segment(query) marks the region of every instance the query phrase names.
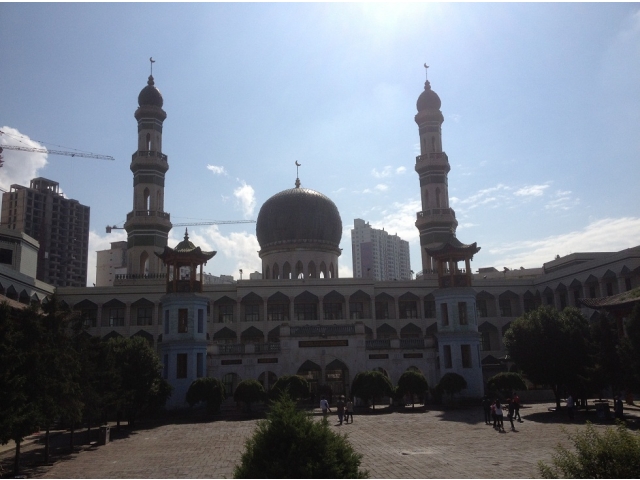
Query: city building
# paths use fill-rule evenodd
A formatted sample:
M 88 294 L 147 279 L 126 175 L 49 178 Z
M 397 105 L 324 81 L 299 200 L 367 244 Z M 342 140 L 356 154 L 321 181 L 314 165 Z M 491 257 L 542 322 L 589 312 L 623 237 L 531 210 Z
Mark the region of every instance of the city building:
M 163 375 L 176 387 L 170 406 L 184 407 L 184 388 L 201 375 L 222 379 L 230 396 L 239 380 L 258 379 L 267 389 L 282 375 L 299 374 L 308 379 L 314 392 L 330 388 L 333 394 L 349 394 L 352 379 L 359 371 L 376 370 L 385 373 L 394 385 L 406 370 L 420 370 L 433 387 L 445 373 L 455 372 L 466 378 L 468 386 L 461 395 L 476 397 L 482 395 L 487 378 L 506 369 L 503 335 L 513 320 L 539 305 L 578 306 L 590 318 L 597 313 L 583 306 L 581 299 L 620 293 L 640 286 L 640 247 L 605 253 L 578 253 L 552 260 L 538 269 L 504 270 L 486 269 L 474 275 L 470 264 L 479 247 L 475 243 L 463 244 L 456 236 L 456 214 L 449 206 L 447 175 L 451 167 L 442 148 L 440 100 L 427 81 L 416 105 L 421 151 L 415 162 L 423 208 L 415 217 L 422 248 L 422 272 L 419 279 L 377 280 L 373 278 L 337 278 L 342 222 L 337 206 L 327 196 L 303 186 L 298 177 L 292 187 L 275 194 L 261 207 L 256 226 L 263 275 L 230 283 L 205 284 L 202 269 L 215 252 L 203 252 L 187 238 L 173 249 L 166 245 L 166 234 L 172 226 L 162 207 L 164 174 L 168 170 L 167 156 L 161 153 L 162 99 L 151 78 L 140 95 L 137 112 L 139 146 L 131 166 L 134 177 L 134 210 L 127 216 L 127 275 L 116 275 L 112 286 L 57 288 L 60 298 L 82 315 L 89 334 L 105 338 L 117 336 L 143 336 L 156 346 L 164 366 Z
M 127 241 L 118 241 L 116 242 L 111 242 L 111 248 L 106 250 L 97 251 L 96 260 L 96 281 L 94 286 L 112 286 L 117 275 L 127 274 Z
M 29 187 L 12 184 L 9 192 L 4 193 L 2 199 L 2 210 L 0 222 L 5 227 L 25 233 L 39 242 L 40 248 L 38 253 L 36 279 L 57 287 L 74 286 L 86 286 L 87 276 L 90 208 L 81 204 L 76 200 L 65 198 L 60 191 L 58 182 L 39 177 L 31 180 Z
M 54 293 L 54 287 L 36 279 L 39 244 L 36 240 L 24 233 L 4 227 L 0 227 L 0 303 L 5 301 L 15 308 L 23 308 L 33 302 L 40 303 Z
M 352 252 L 353 274 L 354 278 L 368 278 L 380 281 L 385 280 L 410 280 L 412 276 L 410 257 L 409 243 L 396 235 L 391 235 L 383 229 L 372 228 L 369 223 L 361 219 L 354 219 L 354 227 L 351 231 Z

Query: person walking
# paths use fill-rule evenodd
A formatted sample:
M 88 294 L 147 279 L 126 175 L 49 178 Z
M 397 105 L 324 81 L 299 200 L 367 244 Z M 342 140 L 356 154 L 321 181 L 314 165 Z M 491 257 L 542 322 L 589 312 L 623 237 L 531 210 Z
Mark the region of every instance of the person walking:
M 320 407 L 322 411 L 323 416 L 326 417 L 327 413 L 327 412 L 331 412 L 330 407 L 329 409 L 329 404 L 325 397 L 323 396 L 320 401 Z
M 497 429 L 497 422 L 496 405 L 496 401 L 494 401 L 491 405 L 490 410 L 491 408 L 491 414 L 493 421 L 493 428 L 496 429 Z
M 496 399 L 495 406 L 495 407 L 498 429 L 499 432 L 504 432 L 503 416 L 503 410 L 499 400 Z
M 520 408 L 521 404 L 520 397 L 516 394 L 518 393 L 514 392 L 513 395 L 512 399 L 514 403 L 514 413 L 515 417 L 513 418 L 517 417 L 517 421 L 522 424 L 522 420 L 520 414 Z
M 339 421 L 339 424 L 342 425 L 343 423 L 344 412 L 345 410 L 344 396 L 341 395 L 336 405 L 337 412 Z
M 615 418 L 620 420 L 624 420 L 624 415 L 623 413 L 624 407 L 621 394 L 619 395 L 614 398 L 614 410 Z
M 510 422 L 511 426 L 511 431 L 515 431 L 514 422 L 515 407 L 515 403 L 513 399 L 507 399 L 508 410 L 508 414 L 507 417 Z
M 345 419 L 346 423 L 349 423 L 349 416 L 351 419 L 351 423 L 353 423 L 353 403 L 351 399 L 347 399 L 346 406 L 345 415 Z
M 491 402 L 487 395 L 485 395 L 482 399 L 482 408 L 483 406 L 485 424 L 490 426 L 491 422 Z

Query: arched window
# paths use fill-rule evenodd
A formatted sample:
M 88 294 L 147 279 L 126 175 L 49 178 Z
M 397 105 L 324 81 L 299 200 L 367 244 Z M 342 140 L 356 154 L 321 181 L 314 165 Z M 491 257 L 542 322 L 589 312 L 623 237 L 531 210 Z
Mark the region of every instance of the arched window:
M 308 277 L 311 278 L 317 278 L 317 275 L 315 263 L 312 261 L 311 261 L 308 266 Z
M 141 275 L 148 275 L 149 273 L 149 256 L 147 252 L 145 251 L 144 250 L 140 256 L 140 268 L 139 270 Z
M 436 207 L 439 208 L 441 207 L 440 188 L 436 188 Z
M 144 192 L 143 193 L 144 206 L 144 210 L 150 210 L 150 192 L 148 188 L 145 188 Z
M 156 197 L 156 210 L 161 211 L 163 211 L 162 198 L 162 196 L 161 191 L 158 191 Z
M 327 278 L 327 273 L 326 264 L 323 262 L 322 261 L 319 268 L 320 270 L 320 278 L 324 279 Z
M 303 265 L 301 261 L 297 261 L 295 269 L 296 268 L 295 274 L 297 279 L 304 279 L 304 276 Z
M 275 263 L 273 267 L 273 279 L 279 279 L 280 277 L 279 267 L 277 263 Z
M 432 152 L 435 152 L 436 151 L 435 146 L 435 137 L 432 136 L 431 139 L 432 148 Z
M 331 262 L 329 269 L 329 277 L 327 277 L 331 279 L 335 277 L 334 267 L 332 263 Z
M 286 263 L 283 266 L 283 273 L 282 278 L 285 279 L 291 279 L 291 267 L 289 263 L 288 262 L 284 262 Z
M 270 277 L 270 269 L 267 265 L 265 272 L 264 278 L 267 279 L 271 278 Z
M 148 133 L 147 132 L 146 139 L 146 147 L 147 151 L 150 151 L 151 149 L 151 135 Z

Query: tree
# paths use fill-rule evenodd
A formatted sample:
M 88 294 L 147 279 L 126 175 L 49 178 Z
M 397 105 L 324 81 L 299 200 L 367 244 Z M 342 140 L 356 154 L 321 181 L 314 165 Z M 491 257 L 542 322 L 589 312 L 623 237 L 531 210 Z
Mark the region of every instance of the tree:
M 304 399 L 308 398 L 310 395 L 310 386 L 308 381 L 304 377 L 297 375 L 284 375 L 276 380 L 271 389 L 271 398 L 279 398 L 283 392 L 287 392 L 290 397 L 295 400 Z
M 552 467 L 539 462 L 538 466 L 541 476 L 547 478 L 636 478 L 640 469 L 640 434 L 629 431 L 621 421 L 615 428 L 607 427 L 603 433 L 599 433 L 589 421 L 584 431 L 569 435 L 575 448 L 575 453 L 558 444 L 556 451 L 552 456 Z
M 150 345 L 148 341 L 141 337 L 130 337 L 128 338 L 112 338 L 107 341 L 106 346 L 114 355 L 116 368 L 120 379 L 117 406 L 117 413 L 123 412 L 127 414 L 129 425 L 133 426 L 138 416 L 147 411 L 152 410 L 164 405 L 171 394 L 172 387 L 160 376 L 161 364 L 157 355 Z
M 438 391 L 449 394 L 451 399 L 453 399 L 453 396 L 461 391 L 467 387 L 467 383 L 465 379 L 460 375 L 454 372 L 450 372 L 442 376 L 439 382 L 436 387 L 436 390 L 440 390 Z
M 366 401 L 371 401 L 374 410 L 375 408 L 375 399 L 384 396 L 390 396 L 393 392 L 394 388 L 389 379 L 382 373 L 378 371 L 365 371 L 357 374 L 353 381 L 351 391 L 353 395 L 361 398 Z
M 266 393 L 262 384 L 256 380 L 252 379 L 247 379 L 239 383 L 234 393 L 234 401 L 246 403 L 247 411 L 251 411 L 251 404 L 257 402 L 265 400 L 266 396 Z
M 487 382 L 487 386 L 490 391 L 495 392 L 500 392 L 505 398 L 511 395 L 514 390 L 527 390 L 527 386 L 521 374 L 514 372 L 501 372 L 491 377 Z
M 201 402 L 205 403 L 207 413 L 212 414 L 218 413 L 221 405 L 225 398 L 225 388 L 223 383 L 218 379 L 211 377 L 203 377 L 193 381 L 186 394 L 186 402 L 192 407 Z
M 368 478 L 368 472 L 359 469 L 362 456 L 355 451 L 344 435 L 337 434 L 330 428 L 326 419 L 315 421 L 305 412 L 297 410 L 294 401 L 287 395 L 283 395 L 272 404 L 266 420 L 260 421 L 253 436 L 247 440 L 240 464 L 234 470 L 234 478 Z
M 414 395 L 423 396 L 428 390 L 428 384 L 426 379 L 421 372 L 409 370 L 403 373 L 398 380 L 398 394 L 402 396 L 407 394 L 411 395 L 412 403 L 412 408 L 415 408 Z
M 620 357 L 622 374 L 622 380 L 627 388 L 633 391 L 640 389 L 640 305 L 636 305 L 631 314 L 627 319 L 626 326 L 627 336 L 621 339 L 618 351 Z
M 591 358 L 589 354 L 590 334 L 588 322 L 576 308 L 567 308 L 560 312 L 548 305 L 527 313 L 513 321 L 510 327 L 505 334 L 505 345 L 512 360 L 521 368 L 523 373 L 534 383 L 549 385 L 554 393 L 558 410 L 560 406 L 560 394 L 562 385 L 571 388 L 577 387 L 586 373 Z
M 618 332 L 616 319 L 610 315 L 601 313 L 595 321 L 591 323 L 590 327 L 592 343 L 592 360 L 591 365 L 587 370 L 586 375 L 588 379 L 588 385 L 589 393 L 599 392 L 611 385 L 613 391 L 618 391 L 623 385 L 623 366 L 620 357 L 620 340 Z

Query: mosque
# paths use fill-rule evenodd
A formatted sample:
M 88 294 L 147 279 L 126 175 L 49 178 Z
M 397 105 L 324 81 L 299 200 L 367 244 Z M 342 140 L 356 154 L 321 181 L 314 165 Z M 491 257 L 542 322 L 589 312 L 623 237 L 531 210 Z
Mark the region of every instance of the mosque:
M 162 152 L 163 123 L 166 117 L 161 93 L 150 76 L 137 101 L 138 144 L 130 166 L 133 176 L 133 207 L 124 226 L 127 233 L 127 273 L 116 277 L 112 286 L 91 288 L 63 287 L 56 289 L 61 299 L 81 314 L 89 333 L 99 337 L 143 336 L 156 348 L 163 364 L 163 375 L 175 388 L 168 407 L 182 408 L 187 388 L 198 377 L 208 376 L 222 379 L 229 395 L 243 379 L 257 379 L 268 389 L 283 374 L 299 374 L 308 379 L 314 393 L 330 387 L 332 393 L 348 395 L 352 379 L 360 371 L 379 370 L 395 384 L 403 371 L 422 371 L 431 387 L 448 371 L 463 375 L 468 385 L 462 396 L 481 397 L 487 378 L 507 368 L 502 337 L 512 320 L 539 305 L 580 306 L 579 299 L 605 297 L 640 286 L 640 246 L 611 253 L 576 253 L 547 262 L 541 268 L 512 271 L 483 270 L 473 275 L 470 262 L 480 249 L 475 243 L 464 244 L 456 236 L 457 219 L 449 205 L 448 186 L 449 159 L 443 149 L 441 101 L 427 80 L 417 102 L 417 121 L 421 152 L 414 161 L 423 205 L 414 222 L 420 233 L 423 272 L 417 279 L 391 282 L 359 278 L 337 278 L 343 224 L 337 206 L 324 194 L 303 187 L 297 178 L 292 188 L 276 193 L 262 205 L 255 225 L 262 263 L 262 278 L 223 284 L 204 284 L 203 267 L 217 252 L 204 252 L 190 241 L 187 233 L 175 249 L 167 246 L 171 215 L 164 211 L 164 180 L 169 168 L 168 156 Z

